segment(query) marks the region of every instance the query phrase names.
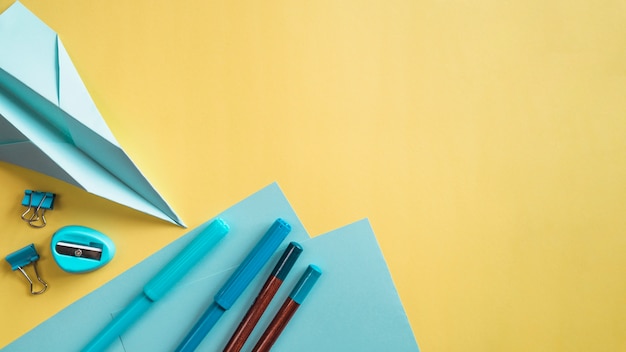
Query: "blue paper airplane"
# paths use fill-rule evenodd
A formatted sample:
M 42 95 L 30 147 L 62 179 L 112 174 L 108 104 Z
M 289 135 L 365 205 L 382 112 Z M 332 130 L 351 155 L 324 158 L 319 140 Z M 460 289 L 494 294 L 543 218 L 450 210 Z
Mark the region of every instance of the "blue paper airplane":
M 184 227 L 181 220 L 143 175 L 123 150 L 107 126 L 87 90 L 57 34 L 21 4 L 17 2 L 0 15 L 0 100 L 0 160 L 45 174 L 81 188 L 88 192 Z

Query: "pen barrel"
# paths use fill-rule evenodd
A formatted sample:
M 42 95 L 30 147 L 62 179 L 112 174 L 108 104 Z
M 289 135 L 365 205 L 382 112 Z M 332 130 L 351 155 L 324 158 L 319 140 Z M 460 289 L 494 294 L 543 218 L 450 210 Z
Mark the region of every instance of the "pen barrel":
M 280 309 L 259 340 L 252 350 L 252 352 L 264 352 L 269 351 L 293 316 L 300 305 L 291 298 L 287 298 Z
M 140 294 L 113 319 L 107 326 L 83 348 L 80 352 L 99 352 L 103 351 L 131 325 L 143 315 L 148 310 L 152 303 L 152 301 L 142 294 Z
M 261 291 L 235 331 L 223 351 L 226 352 L 239 352 L 243 347 L 248 338 L 281 285 L 283 281 L 275 276 L 270 276 L 266 281 Z
M 194 352 L 204 338 L 224 313 L 225 309 L 214 302 L 209 307 L 190 331 L 176 349 L 175 352 Z
M 228 225 L 222 219 L 215 219 L 199 234 L 147 284 L 144 288 L 144 292 L 152 301 L 156 301 L 165 295 L 170 288 L 179 280 L 195 265 L 228 233 L 229 229 Z

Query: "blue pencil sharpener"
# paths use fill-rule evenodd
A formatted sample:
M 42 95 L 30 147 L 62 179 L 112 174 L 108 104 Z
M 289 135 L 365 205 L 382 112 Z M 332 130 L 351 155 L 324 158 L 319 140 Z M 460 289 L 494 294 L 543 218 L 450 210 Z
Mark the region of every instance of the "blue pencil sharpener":
M 81 273 L 95 270 L 110 262 L 115 253 L 115 246 L 111 239 L 99 231 L 87 227 L 74 225 L 62 227 L 52 236 L 51 245 L 51 250 L 53 257 L 60 268 L 69 273 Z

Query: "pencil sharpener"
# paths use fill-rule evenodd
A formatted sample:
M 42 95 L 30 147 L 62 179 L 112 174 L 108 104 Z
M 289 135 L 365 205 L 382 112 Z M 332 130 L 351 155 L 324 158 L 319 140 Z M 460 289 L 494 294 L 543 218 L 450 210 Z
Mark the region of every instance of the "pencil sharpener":
M 69 273 L 82 273 L 95 270 L 110 262 L 115 253 L 115 245 L 111 239 L 99 231 L 86 227 L 85 226 L 64 226 L 53 234 L 51 242 L 51 250 L 53 257 L 60 268 Z

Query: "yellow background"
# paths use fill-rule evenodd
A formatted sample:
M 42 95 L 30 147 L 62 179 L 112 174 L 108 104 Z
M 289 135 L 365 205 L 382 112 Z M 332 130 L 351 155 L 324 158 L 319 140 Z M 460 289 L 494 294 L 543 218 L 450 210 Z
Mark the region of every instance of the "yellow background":
M 25 5 L 58 33 L 110 128 L 132 159 L 191 228 L 276 180 L 313 236 L 365 217 L 370 219 L 421 348 L 425 351 L 625 351 L 626 347 L 626 7 L 624 1 L 464 1 L 460 0 L 310 1 L 22 1 Z M 39 298 L 26 294 L 26 282 L 5 263 L 0 271 L 0 347 L 7 344 L 47 318 L 187 232 L 182 229 L 96 197 L 37 173 L 0 163 L 1 256 L 34 241 L 42 255 L 41 272 L 51 289 Z M 55 266 L 47 246 L 54 230 L 71 223 L 95 227 L 114 238 L 119 254 L 108 266 L 87 275 L 68 275 Z M 27 188 L 54 191 L 60 196 L 44 230 L 32 230 L 19 219 L 21 192 Z M 13 1 L 0 0 L 0 10 L 6 9 Z

